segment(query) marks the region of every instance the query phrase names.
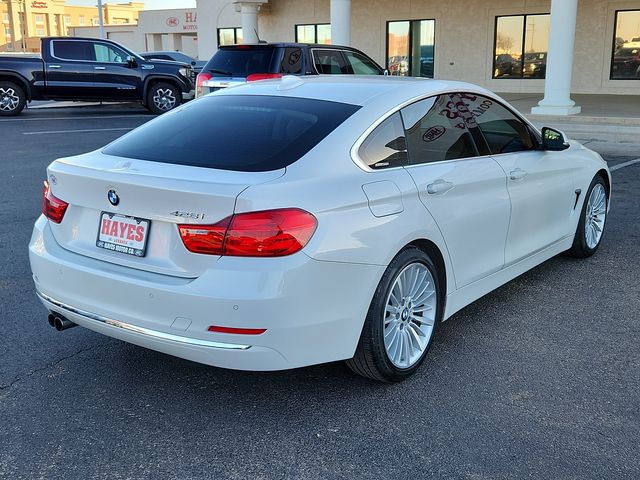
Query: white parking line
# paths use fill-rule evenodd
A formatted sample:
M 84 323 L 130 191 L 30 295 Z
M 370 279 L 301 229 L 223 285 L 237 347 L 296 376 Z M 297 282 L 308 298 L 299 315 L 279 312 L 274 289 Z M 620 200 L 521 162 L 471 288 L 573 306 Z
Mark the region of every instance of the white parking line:
M 91 129 L 65 130 L 51 131 L 27 132 L 22 132 L 23 135 L 28 135 L 51 134 L 74 133 L 98 132 L 103 131 L 126 131 L 131 130 L 136 127 L 124 127 L 120 128 L 113 128 Z
M 1 118 L 0 123 L 8 122 L 25 121 L 40 121 L 63 120 L 76 120 L 99 119 L 106 120 L 104 119 L 123 118 L 147 118 L 152 119 L 154 115 L 146 114 L 133 114 L 129 115 L 113 115 L 91 116 L 78 116 L 56 117 L 28 118 L 2 119 Z
M 612 172 L 635 164 L 640 163 L 640 158 L 632 160 L 610 167 L 609 171 L 610 170 Z

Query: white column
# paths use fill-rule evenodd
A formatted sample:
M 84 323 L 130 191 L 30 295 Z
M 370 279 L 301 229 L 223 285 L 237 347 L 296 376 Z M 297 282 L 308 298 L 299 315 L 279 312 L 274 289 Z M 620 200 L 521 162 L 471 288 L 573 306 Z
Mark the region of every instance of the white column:
M 163 44 L 163 50 L 174 51 L 182 51 L 182 34 L 169 33 L 166 37 L 166 44 Z
M 269 0 L 245 0 L 234 2 L 237 11 L 241 12 L 241 24 L 243 33 L 243 43 L 248 44 L 254 44 L 259 42 L 258 25 L 258 14 L 261 5 L 267 2 Z
M 351 0 L 331 0 L 330 6 L 331 26 L 331 44 L 350 46 L 351 42 Z
M 551 11 L 544 99 L 539 102 L 538 106 L 532 108 L 532 114 L 561 115 L 570 115 L 580 113 L 581 109 L 570 97 L 571 89 L 575 34 L 578 0 L 552 0 Z

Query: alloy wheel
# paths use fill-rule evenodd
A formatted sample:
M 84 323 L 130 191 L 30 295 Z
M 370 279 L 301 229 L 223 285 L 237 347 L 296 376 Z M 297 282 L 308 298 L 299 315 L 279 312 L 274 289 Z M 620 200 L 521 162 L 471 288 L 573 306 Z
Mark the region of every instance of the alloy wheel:
M 409 368 L 419 361 L 429 344 L 434 328 L 437 303 L 434 279 L 430 271 L 423 263 L 415 262 L 406 266 L 397 276 L 391 288 L 385 305 L 384 320 L 384 346 L 389 359 L 397 368 Z
M 585 212 L 585 238 L 588 249 L 594 249 L 599 243 L 603 233 L 606 216 L 606 204 L 607 206 L 605 187 L 601 184 L 597 182 L 594 186 L 587 202 L 587 206 Z
M 159 110 L 168 111 L 174 108 L 176 104 L 176 98 L 173 91 L 168 88 L 166 89 L 160 88 L 156 90 L 156 91 L 153 97 L 154 104 Z
M 0 87 L 0 110 L 5 111 L 11 111 L 15 110 L 18 106 L 20 102 L 20 98 L 14 89 L 10 87 L 4 88 Z

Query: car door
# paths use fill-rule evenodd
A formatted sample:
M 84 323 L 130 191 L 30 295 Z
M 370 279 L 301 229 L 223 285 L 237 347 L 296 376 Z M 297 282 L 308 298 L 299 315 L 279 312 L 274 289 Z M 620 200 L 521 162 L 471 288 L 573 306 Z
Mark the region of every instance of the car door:
M 83 40 L 65 39 L 58 39 L 50 41 L 50 56 L 45 63 L 46 69 L 46 93 L 49 98 L 64 99 L 76 99 L 91 98 L 95 95 L 93 79 L 94 73 L 94 66 L 93 62 L 94 56 L 91 42 Z
M 477 124 L 485 139 L 492 157 L 503 169 L 507 178 L 507 186 L 511 203 L 511 217 L 505 252 L 505 263 L 511 264 L 545 248 L 573 233 L 571 229 L 571 216 L 577 201 L 577 193 L 574 186 L 573 177 L 575 166 L 571 159 L 562 151 L 544 151 L 539 148 L 539 142 L 531 128 L 518 115 L 495 99 L 480 95 L 462 93 L 459 97 Z
M 481 279 L 503 268 L 505 243 L 509 225 L 510 205 L 504 170 L 489 156 L 479 156 L 475 139 L 479 133 L 470 131 L 458 113 L 450 95 L 440 95 L 416 102 L 402 109 L 401 114 L 406 134 L 409 165 L 405 167 L 413 178 L 418 188 L 420 199 L 437 223 L 443 236 L 453 265 L 456 283 L 459 288 Z
M 118 47 L 109 43 L 103 42 L 92 42 L 92 48 L 94 52 L 95 62 L 93 65 L 95 89 L 98 98 L 123 100 L 129 99 L 133 100 L 141 98 L 142 92 L 140 65 L 136 64 L 130 64 L 128 61 L 129 53 Z

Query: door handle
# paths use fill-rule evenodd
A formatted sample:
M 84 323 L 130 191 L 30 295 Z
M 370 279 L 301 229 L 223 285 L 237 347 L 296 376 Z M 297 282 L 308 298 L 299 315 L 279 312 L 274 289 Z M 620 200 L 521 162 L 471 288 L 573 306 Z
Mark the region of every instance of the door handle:
M 54 64 L 50 64 L 49 67 L 51 69 L 60 69 L 61 67 L 60 65 Z
M 454 187 L 454 184 L 450 182 L 442 180 L 443 179 L 438 179 L 432 183 L 427 186 L 427 194 L 441 194 L 446 192 L 450 190 Z
M 516 168 L 516 169 L 510 172 L 510 179 L 516 181 L 521 180 L 529 173 L 519 168 Z
M 104 70 L 107 68 L 103 66 L 96 66 L 95 65 L 94 70 Z

